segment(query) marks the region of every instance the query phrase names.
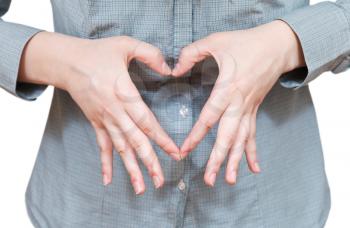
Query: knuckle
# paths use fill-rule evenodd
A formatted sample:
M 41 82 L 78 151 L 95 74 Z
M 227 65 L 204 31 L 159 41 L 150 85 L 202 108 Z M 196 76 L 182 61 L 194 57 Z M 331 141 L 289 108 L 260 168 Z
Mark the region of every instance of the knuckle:
M 131 183 L 135 183 L 142 179 L 142 178 L 138 172 L 134 171 L 129 171 L 129 174 Z
M 155 59 L 159 59 L 162 58 L 162 53 L 160 49 L 156 48 L 152 53 L 152 56 L 151 57 Z
M 142 141 L 136 140 L 132 140 L 131 143 L 132 147 L 136 150 L 137 153 L 139 153 L 139 151 L 143 148 L 145 143 Z
M 215 122 L 214 123 L 213 119 L 209 118 L 203 118 L 203 117 L 199 119 L 200 122 L 202 126 L 203 126 L 208 129 L 210 129 L 214 126 Z
M 127 144 L 124 140 L 120 140 L 117 139 L 113 142 L 115 142 L 114 145 L 115 143 L 116 150 L 120 155 L 124 155 L 126 151 L 130 149 Z
M 109 159 L 103 158 L 102 157 L 101 162 L 102 166 L 104 171 L 109 171 L 111 166 Z
M 199 136 L 196 135 L 191 138 L 190 139 L 190 150 L 193 150 L 198 143 L 199 145 L 199 143 L 201 140 Z
M 167 147 L 170 146 L 172 143 L 171 139 L 166 137 L 167 138 L 161 139 L 159 136 L 158 138 L 155 134 L 152 136 L 154 139 L 154 141 L 156 141 L 158 145 L 166 151 L 170 148 Z
M 148 168 L 150 175 L 156 175 L 158 172 L 158 160 L 156 156 L 150 156 L 148 162 L 147 161 L 148 165 Z
M 256 132 L 254 131 L 255 132 L 250 132 L 249 136 L 247 137 L 247 141 L 250 141 L 248 142 L 252 141 L 254 141 L 250 143 L 254 143 L 256 136 Z
M 132 146 L 137 155 L 142 159 L 140 160 L 148 160 L 152 155 L 152 148 L 147 140 L 143 141 L 134 140 L 134 143 L 133 141 Z
M 226 145 L 222 146 L 219 150 L 218 149 L 216 153 L 217 159 L 218 160 L 220 164 L 224 161 L 228 153 L 229 147 L 228 145 Z
M 218 173 L 216 172 L 218 172 L 220 168 L 220 164 L 218 163 L 216 162 L 218 161 L 214 161 L 209 165 L 208 165 L 206 169 L 206 173 L 208 173 L 208 174 L 212 172 Z
M 95 115 L 92 117 L 92 121 L 95 122 L 95 123 L 98 128 L 102 128 L 103 126 L 103 125 L 100 120 L 103 116 L 105 112 L 105 107 L 101 106 L 103 107 L 97 107 L 95 111 Z
M 219 151 L 226 150 L 230 149 L 229 148 L 233 143 L 234 138 L 230 135 L 226 134 L 228 133 L 222 133 L 221 131 L 218 135 L 217 140 L 217 146 Z
M 156 170 L 158 160 L 154 153 L 150 153 L 150 156 L 148 158 L 148 162 L 152 170 Z
M 130 142 L 132 145 L 136 140 L 135 144 L 138 141 L 144 140 L 144 136 L 143 134 L 137 126 L 135 122 L 130 122 L 131 127 L 130 125 L 122 127 L 124 126 L 122 125 L 124 124 L 120 123 L 122 133 Z M 121 121 L 123 121 L 122 119 Z
M 117 39 L 118 42 L 117 42 L 120 46 L 124 46 L 128 44 L 129 44 L 132 39 L 131 37 L 124 35 L 120 36 L 118 36 Z
M 100 116 L 105 119 L 113 119 L 114 121 L 114 112 L 111 107 L 105 106 L 101 107 L 98 111 Z
M 201 140 L 198 136 L 197 137 L 193 137 L 191 140 L 191 149 L 194 149 L 195 145 L 197 145 Z
M 124 150 L 127 150 L 122 147 L 121 146 L 118 150 L 118 152 L 121 157 L 125 157 L 126 155 L 126 151 Z
M 150 128 L 151 127 L 145 124 L 143 125 L 141 125 L 141 129 L 146 135 L 150 135 L 152 133 L 152 129 Z
M 247 152 L 247 156 L 255 156 L 257 152 L 256 149 L 257 148 L 253 145 L 249 145 L 251 146 L 247 147 L 246 154 Z
M 255 103 L 255 105 L 259 107 L 262 103 L 264 99 L 262 97 L 258 97 Z
M 103 156 L 104 154 L 104 157 L 110 154 L 110 148 L 104 143 L 99 143 L 100 151 Z
M 130 177 L 133 182 L 133 180 L 137 181 L 139 179 L 138 176 L 139 178 L 139 173 L 137 168 L 135 166 L 131 166 L 128 168 L 128 172 Z
M 110 128 L 109 133 L 114 143 L 114 144 L 117 148 L 118 149 L 124 149 L 126 145 L 125 145 L 126 143 L 123 138 L 122 132 L 118 130 L 115 128 L 111 129 Z
M 238 156 L 239 156 L 243 153 L 245 145 L 245 144 L 244 140 L 243 142 L 239 141 L 241 142 L 236 142 L 234 145 L 234 150 L 237 155 Z
M 151 119 L 149 115 L 150 114 L 145 114 L 145 116 L 141 117 L 137 122 L 137 124 L 142 132 L 143 132 L 147 135 L 150 135 L 154 130 L 155 125 L 153 123 L 152 125 Z
M 119 101 L 124 104 L 130 104 L 138 102 L 142 99 L 141 95 L 136 93 L 131 94 L 127 92 L 123 91 L 122 93 L 121 89 L 117 88 L 115 88 L 115 94 Z
M 181 50 L 181 54 L 182 58 L 189 58 L 191 55 L 192 50 L 191 50 L 189 46 L 186 47 L 185 47 Z
M 213 167 L 215 171 L 216 169 L 217 171 L 218 167 L 220 167 L 223 159 L 222 160 L 222 156 L 218 156 L 217 160 L 216 158 L 214 162 L 213 163 Z
M 91 117 L 90 120 L 91 124 L 95 130 L 96 131 L 100 129 L 103 129 L 103 125 L 99 119 L 100 118 L 98 118 L 95 116 Z
M 147 138 L 137 126 L 134 126 L 134 127 L 130 129 L 126 132 L 125 133 L 130 141 L 132 145 L 139 147 L 142 145 L 146 144 L 147 140 Z
M 233 157 L 232 163 L 235 171 L 236 170 L 237 170 L 240 163 L 240 158 L 236 157 Z

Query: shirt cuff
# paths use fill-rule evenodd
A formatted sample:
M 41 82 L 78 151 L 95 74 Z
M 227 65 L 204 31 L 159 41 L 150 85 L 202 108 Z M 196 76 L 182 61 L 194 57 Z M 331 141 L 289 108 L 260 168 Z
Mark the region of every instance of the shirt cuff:
M 278 19 L 282 20 L 287 23 L 296 34 L 300 41 L 306 63 L 306 67 L 294 70 L 285 74 L 280 77 L 280 82 L 282 86 L 296 89 L 307 84 L 325 71 L 332 71 L 338 73 L 346 70 L 350 63 L 350 31 L 349 20 L 344 11 L 340 6 L 330 2 L 324 2 L 314 5 L 300 8 Z
M 1 46 L 0 53 L 0 86 L 10 93 L 16 96 L 26 100 L 34 100 L 46 89 L 47 85 L 38 85 L 27 83 L 23 83 L 17 82 L 20 63 L 21 58 L 23 50 L 27 42 L 36 34 L 42 30 L 14 23 L 5 22 L 0 19 L 0 42 Z

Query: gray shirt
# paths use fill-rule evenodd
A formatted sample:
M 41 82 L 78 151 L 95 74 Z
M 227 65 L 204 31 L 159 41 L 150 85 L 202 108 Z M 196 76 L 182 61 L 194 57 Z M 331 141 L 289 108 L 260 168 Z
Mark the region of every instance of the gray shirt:
M 143 196 L 135 196 L 128 175 L 118 155 L 114 156 L 114 177 L 112 185 L 102 186 L 100 157 L 93 128 L 67 92 L 55 89 L 49 117 L 31 179 L 26 194 L 26 202 L 29 215 L 34 226 L 47 228 L 148 227 L 213 227 L 268 228 L 323 227 L 327 218 L 330 206 L 329 190 L 324 168 L 322 151 L 315 112 L 307 84 L 325 71 L 342 72 L 348 67 L 350 59 L 350 1 L 324 2 L 310 7 L 307 0 L 156 0 L 88 0 L 82 1 L 52 0 L 54 23 L 56 32 L 89 39 L 122 35 L 128 35 L 152 44 L 160 48 L 171 66 L 177 60 L 181 47 L 215 32 L 250 28 L 277 19 L 282 19 L 290 25 L 300 39 L 307 66 L 283 75 L 267 96 L 259 109 L 257 119 L 257 149 L 262 170 L 262 174 L 256 175 L 249 172 L 246 162 L 241 162 L 237 184 L 233 188 L 224 182 L 224 172 L 220 172 L 214 189 L 206 187 L 203 182 L 203 171 L 215 140 L 216 127 L 210 133 L 188 158 L 177 163 L 154 145 L 164 172 L 165 186 L 159 190 L 155 190 L 146 169 L 142 165 L 147 191 Z M 209 59 L 195 67 L 186 77 L 178 80 L 160 77 L 138 62 L 132 62 L 129 71 L 143 98 L 155 114 L 161 124 L 177 144 L 181 144 L 195 121 L 214 84 L 217 73 L 217 66 Z M 17 76 L 20 58 L 24 45 L 39 29 L 0 20 L 0 86 L 14 95 L 26 100 L 34 100 L 44 90 L 45 86 L 17 83 Z M 7 12 L 11 0 L 0 0 L 0 16 Z

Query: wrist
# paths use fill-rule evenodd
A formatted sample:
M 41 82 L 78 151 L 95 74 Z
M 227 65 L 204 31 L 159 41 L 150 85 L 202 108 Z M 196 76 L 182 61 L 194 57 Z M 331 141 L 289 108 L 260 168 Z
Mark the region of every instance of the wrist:
M 47 32 L 41 32 L 32 37 L 32 38 L 26 45 L 22 54 L 19 75 L 19 81 L 37 84 L 51 85 L 61 89 L 66 89 L 69 82 L 70 77 L 72 77 L 72 71 L 71 73 L 72 66 L 78 57 L 80 48 L 87 40 L 55 33 Z
M 277 38 L 280 42 L 276 42 L 279 49 L 282 62 L 281 63 L 281 73 L 285 73 L 293 70 L 300 67 L 305 66 L 305 61 L 302 48 L 299 39 L 295 33 L 289 25 L 285 22 L 281 20 L 277 20 L 270 23 L 274 24 L 276 30 Z
M 64 41 L 62 41 L 62 45 L 66 50 L 61 53 L 58 57 L 57 62 L 57 67 L 61 67 L 60 71 L 60 75 L 57 75 L 58 80 L 56 80 L 54 86 L 68 91 L 71 86 L 77 82 L 81 84 L 84 74 L 81 68 L 81 62 L 84 57 L 85 51 L 90 44 L 91 40 L 78 38 L 74 37 L 65 37 L 68 38 Z
M 302 49 L 298 38 L 294 31 L 290 28 L 288 24 L 281 20 L 276 20 L 269 23 L 256 27 L 256 35 L 260 40 L 263 47 L 264 56 L 269 56 L 274 63 L 276 67 L 278 77 L 282 74 L 305 65 L 305 62 Z

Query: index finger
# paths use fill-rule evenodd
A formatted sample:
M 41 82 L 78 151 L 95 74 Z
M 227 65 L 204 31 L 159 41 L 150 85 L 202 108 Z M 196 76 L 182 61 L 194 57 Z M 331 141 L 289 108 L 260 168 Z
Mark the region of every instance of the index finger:
M 220 118 L 226 109 L 230 102 L 229 98 L 225 89 L 219 88 L 219 89 L 214 87 L 213 91 L 201 112 L 198 120 L 195 124 L 191 131 L 189 135 L 184 142 L 180 150 L 182 158 L 186 156 L 196 147 L 209 131 L 216 123 Z
M 116 96 L 122 101 L 125 110 L 138 127 L 144 133 L 155 142 L 169 155 L 176 160 L 180 160 L 180 156 L 178 148 L 174 142 L 160 125 L 158 121 L 155 116 L 149 108 L 144 102 L 136 87 L 132 81 L 129 77 L 125 77 L 123 81 L 123 88 L 126 88 L 127 94 L 122 94 L 122 92 L 116 92 Z

